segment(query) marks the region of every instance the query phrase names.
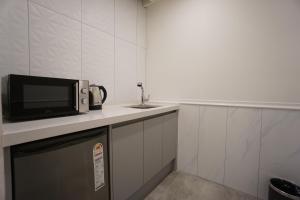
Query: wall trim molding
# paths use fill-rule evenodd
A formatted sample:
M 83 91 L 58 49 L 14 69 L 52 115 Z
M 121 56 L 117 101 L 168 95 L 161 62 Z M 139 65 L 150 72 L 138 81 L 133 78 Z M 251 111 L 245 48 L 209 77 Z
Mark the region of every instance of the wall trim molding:
M 256 108 L 273 109 L 294 110 L 300 110 L 300 103 L 293 103 L 273 102 L 265 102 L 245 101 L 239 101 L 211 100 L 191 99 L 182 99 L 174 100 L 176 99 L 170 100 L 172 99 L 154 99 L 150 101 L 154 103 L 156 102 L 159 103 L 172 103 L 190 105 L 195 105 L 216 106 L 235 107 Z

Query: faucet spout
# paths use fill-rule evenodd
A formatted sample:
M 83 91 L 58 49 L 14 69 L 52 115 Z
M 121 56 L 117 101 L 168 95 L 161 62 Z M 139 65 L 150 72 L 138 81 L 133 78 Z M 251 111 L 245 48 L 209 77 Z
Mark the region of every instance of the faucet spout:
M 141 105 L 144 105 L 145 103 L 144 92 L 144 88 L 142 82 L 138 82 L 137 85 L 137 86 L 141 88 Z

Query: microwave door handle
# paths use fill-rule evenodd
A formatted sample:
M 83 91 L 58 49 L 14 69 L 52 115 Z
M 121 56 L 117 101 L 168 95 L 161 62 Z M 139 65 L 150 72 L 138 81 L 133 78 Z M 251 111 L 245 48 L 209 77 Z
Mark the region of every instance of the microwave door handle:
M 78 81 L 75 85 L 75 99 L 76 103 L 75 107 L 76 111 L 79 111 L 79 85 Z

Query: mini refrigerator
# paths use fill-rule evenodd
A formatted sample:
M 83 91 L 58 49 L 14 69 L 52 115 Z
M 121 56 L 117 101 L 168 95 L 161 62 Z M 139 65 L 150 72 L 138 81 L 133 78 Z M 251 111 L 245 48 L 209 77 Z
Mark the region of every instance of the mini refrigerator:
M 110 195 L 108 145 L 108 128 L 104 127 L 80 132 L 29 143 L 18 145 L 11 147 L 12 181 L 12 192 L 13 200 L 110 200 Z

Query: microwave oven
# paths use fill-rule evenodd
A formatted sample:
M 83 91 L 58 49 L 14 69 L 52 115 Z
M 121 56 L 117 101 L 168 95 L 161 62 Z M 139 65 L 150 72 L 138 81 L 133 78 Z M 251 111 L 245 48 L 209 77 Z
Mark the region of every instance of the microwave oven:
M 7 88 L 6 95 L 4 92 L 4 116 L 6 120 L 11 121 L 29 120 L 59 116 L 73 115 L 88 112 L 89 110 L 89 81 L 85 80 L 79 80 L 55 78 L 31 76 L 19 75 L 12 74 L 7 76 Z

